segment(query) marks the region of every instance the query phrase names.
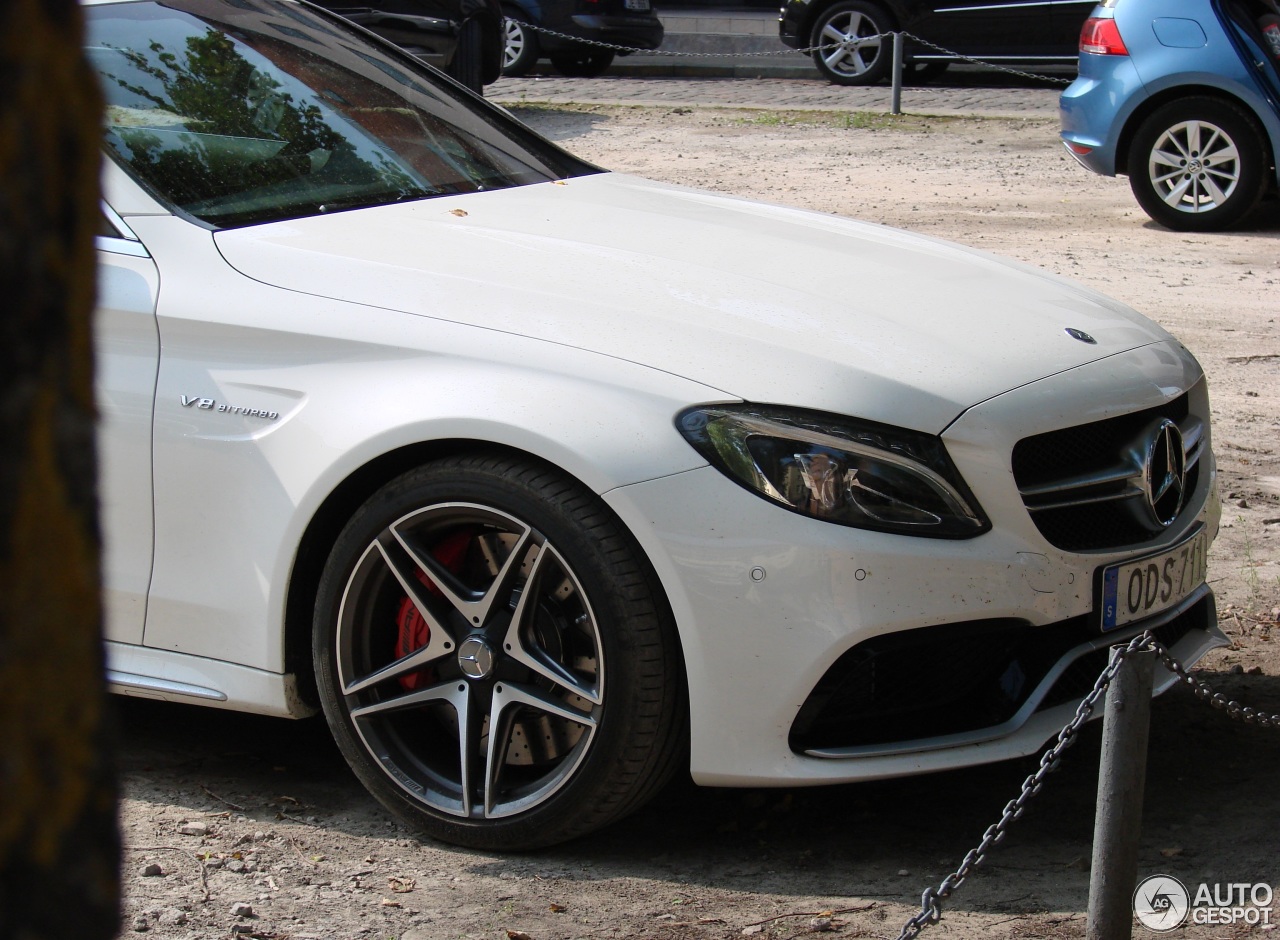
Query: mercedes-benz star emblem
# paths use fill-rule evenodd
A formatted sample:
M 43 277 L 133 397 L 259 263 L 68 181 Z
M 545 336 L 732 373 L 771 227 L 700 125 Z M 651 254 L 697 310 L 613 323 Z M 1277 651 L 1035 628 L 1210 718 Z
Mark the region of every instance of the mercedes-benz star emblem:
M 474 679 L 483 679 L 492 671 L 494 663 L 494 656 L 489 644 L 480 636 L 469 636 L 459 645 L 457 657 L 460 668 L 467 677 Z
M 1167 527 L 1176 520 L 1184 502 L 1186 479 L 1186 459 L 1182 432 L 1172 420 L 1164 419 L 1154 429 L 1148 444 L 1144 469 L 1145 493 L 1152 520 L 1161 528 Z

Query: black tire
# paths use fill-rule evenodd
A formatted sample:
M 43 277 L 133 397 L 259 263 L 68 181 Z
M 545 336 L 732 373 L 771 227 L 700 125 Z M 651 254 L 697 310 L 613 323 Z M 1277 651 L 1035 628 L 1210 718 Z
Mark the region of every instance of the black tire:
M 544 846 L 579 836 L 636 809 L 669 778 L 686 752 L 683 671 L 671 618 L 652 571 L 626 530 L 597 498 L 550 467 L 499 456 L 470 456 L 430 463 L 385 485 L 358 510 L 336 541 L 321 580 L 314 627 L 315 668 L 324 711 L 339 747 L 356 774 L 379 801 L 407 823 L 443 841 L 482 849 L 519 850 Z
M 484 28 L 481 22 L 474 17 L 463 22 L 450 66 L 449 73 L 459 82 L 477 94 L 483 95 L 484 38 Z
M 609 68 L 615 57 L 614 51 L 595 49 L 588 49 L 583 51 L 557 53 L 549 57 L 552 64 L 560 73 L 568 77 L 582 77 L 587 78 L 599 76 Z
M 519 77 L 527 74 L 537 62 L 541 54 L 539 41 L 536 33 L 530 29 L 528 19 L 513 9 L 504 9 L 504 52 L 502 74 L 509 77 Z
M 859 0 L 842 0 L 821 12 L 811 33 L 810 46 L 815 47 L 812 58 L 819 71 L 832 83 L 851 86 L 876 84 L 889 73 L 892 63 L 892 37 L 886 35 L 894 30 L 893 21 L 887 12 L 877 5 Z M 854 46 L 823 49 L 817 47 L 864 38 L 869 40 Z M 875 40 L 868 37 L 884 37 Z
M 1226 228 L 1240 221 L 1254 207 L 1266 188 L 1269 156 L 1265 139 L 1253 117 L 1234 103 L 1214 97 L 1200 96 L 1173 101 L 1160 107 L 1143 121 L 1131 140 L 1127 166 L 1132 192 L 1144 211 L 1157 223 L 1177 231 L 1211 231 Z

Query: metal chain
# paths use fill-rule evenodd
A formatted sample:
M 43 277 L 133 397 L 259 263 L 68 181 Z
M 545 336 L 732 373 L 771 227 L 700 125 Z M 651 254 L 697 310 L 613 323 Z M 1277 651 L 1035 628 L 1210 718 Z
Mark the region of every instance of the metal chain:
M 1192 689 L 1197 698 L 1226 713 L 1228 717 L 1264 728 L 1280 728 L 1280 714 L 1269 714 L 1241 704 L 1216 691 L 1207 683 L 1191 675 L 1183 664 L 1174 658 L 1166 647 L 1147 632 L 1134 637 L 1124 648 L 1117 647 L 1115 655 L 1097 679 L 1091 691 L 1080 703 L 1071 721 L 1059 732 L 1056 742 L 1041 757 L 1039 769 L 1024 781 L 1020 794 L 1006 805 L 999 821 L 987 829 L 979 845 L 965 856 L 958 868 L 936 887 L 929 887 L 922 893 L 921 911 L 907 921 L 896 940 L 914 940 L 923 929 L 939 922 L 942 915 L 942 902 L 963 884 L 969 874 L 983 862 L 988 851 L 1002 840 L 1008 827 L 1021 816 L 1027 802 L 1039 792 L 1045 778 L 1059 766 L 1061 754 L 1074 743 L 1081 727 L 1088 721 L 1097 702 L 1114 678 L 1125 658 L 1133 653 L 1148 649 L 1155 651 L 1167 669 Z
M 654 56 L 702 58 L 753 58 L 800 54 L 808 54 L 814 51 L 840 48 L 847 45 L 854 46 L 861 45 L 874 40 L 892 37 L 891 33 L 881 34 L 869 37 L 859 37 L 857 41 L 852 43 L 847 41 L 796 49 L 787 48 L 782 50 L 748 53 L 726 53 L 686 52 L 657 49 L 644 49 L 619 45 L 575 36 L 549 29 L 543 26 L 519 20 L 521 26 L 542 34 L 587 45 L 624 53 L 640 53 Z
M 808 55 L 814 52 L 857 47 L 881 40 L 893 39 L 892 32 L 803 48 L 747 53 L 685 52 L 659 49 L 649 50 L 587 39 L 555 31 L 542 26 L 524 21 L 519 21 L 522 26 L 535 32 L 561 39 L 623 53 L 641 53 L 654 56 L 697 58 L 758 58 L 800 54 Z M 1070 80 L 1021 71 L 959 54 L 909 33 L 904 32 L 903 36 L 958 60 L 1015 76 L 1035 80 L 1041 80 L 1065 86 L 1070 84 Z
M 1182 663 L 1173 658 L 1166 647 L 1152 638 L 1149 645 L 1159 656 L 1164 666 L 1182 682 L 1189 686 L 1197 697 L 1216 709 L 1223 710 L 1229 718 L 1264 728 L 1280 728 L 1280 714 L 1271 714 L 1243 705 L 1237 701 L 1230 700 L 1223 693 L 1217 692 L 1207 683 L 1190 674 Z
M 1042 755 L 1038 769 L 1024 780 L 1020 794 L 1006 805 L 1000 819 L 986 830 L 979 845 L 966 854 L 959 867 L 936 887 L 926 888 L 922 895 L 920 912 L 908 920 L 897 940 L 914 940 L 923 929 L 940 921 L 942 914 L 942 902 L 963 884 L 973 869 L 982 864 L 988 851 L 1002 840 L 1009 826 L 1021 816 L 1028 801 L 1039 792 L 1046 777 L 1058 768 L 1062 753 L 1074 743 L 1082 726 L 1089 720 L 1096 704 L 1116 674 L 1125 657 L 1152 642 L 1149 633 L 1135 636 L 1125 648 L 1121 648 L 1098 677 L 1092 689 L 1080 703 L 1073 717 L 1059 733 L 1054 744 Z
M 1044 81 L 1065 86 L 1070 85 L 1073 80 L 1053 77 L 1019 70 L 999 65 L 959 54 L 907 32 L 903 35 L 927 47 L 945 54 L 958 60 L 1022 78 Z

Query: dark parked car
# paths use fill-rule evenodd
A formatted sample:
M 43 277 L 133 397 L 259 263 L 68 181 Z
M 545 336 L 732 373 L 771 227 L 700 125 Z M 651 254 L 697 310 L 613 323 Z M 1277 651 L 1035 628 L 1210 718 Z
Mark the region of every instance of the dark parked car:
M 1038 3 L 1009 0 L 963 0 L 951 3 L 933 0 L 785 0 L 780 18 L 780 38 L 793 49 L 843 44 L 812 53 L 817 69 L 833 83 L 845 85 L 872 85 L 888 76 L 892 62 L 892 39 L 885 34 L 897 31 L 911 33 L 903 52 L 913 78 L 918 81 L 937 76 L 960 56 L 1025 67 L 1075 64 L 1080 30 L 1095 0 L 1042 0 Z
M 572 37 L 619 46 L 648 50 L 658 48 L 665 31 L 649 0 L 502 0 L 502 11 L 505 16 L 505 53 L 501 73 L 508 76 L 523 76 L 542 58 L 548 58 L 557 70 L 566 76 L 589 77 L 601 74 L 611 65 L 616 55 L 627 53 L 575 41 Z M 553 36 L 541 30 L 550 30 L 563 36 Z
M 500 76 L 503 52 L 502 13 L 498 0 L 375 0 L 376 6 L 360 5 L 344 0 L 314 0 L 317 4 L 358 24 L 450 75 L 477 93 Z

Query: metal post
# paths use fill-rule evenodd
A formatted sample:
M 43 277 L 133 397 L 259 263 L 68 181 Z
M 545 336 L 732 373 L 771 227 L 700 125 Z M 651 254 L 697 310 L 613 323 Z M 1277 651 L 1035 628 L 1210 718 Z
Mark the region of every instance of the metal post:
M 892 81 L 891 114 L 898 115 L 902 114 L 901 107 L 902 75 L 903 71 L 903 34 L 900 30 L 893 33 L 893 51 L 891 83 Z
M 1151 692 L 1157 654 L 1153 649 L 1127 653 L 1106 693 L 1087 918 L 1086 940 L 1127 940 L 1131 937 L 1133 920 L 1132 895 L 1135 888 L 1148 746 Z M 1120 650 L 1111 649 L 1112 661 Z

